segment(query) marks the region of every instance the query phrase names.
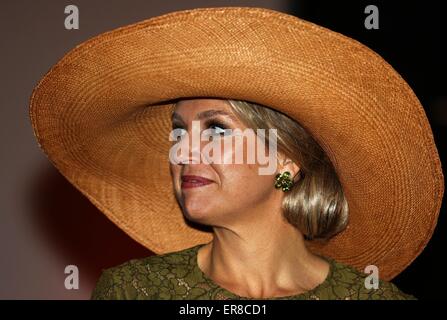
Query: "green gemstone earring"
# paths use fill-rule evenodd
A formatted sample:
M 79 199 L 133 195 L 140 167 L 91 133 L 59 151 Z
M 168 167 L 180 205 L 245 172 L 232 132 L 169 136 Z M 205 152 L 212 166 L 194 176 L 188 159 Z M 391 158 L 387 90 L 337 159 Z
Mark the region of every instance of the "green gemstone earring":
M 276 175 L 275 184 L 275 188 L 280 189 L 278 188 L 282 188 L 282 191 L 285 192 L 290 191 L 290 190 L 293 185 L 293 181 L 290 179 L 291 175 L 289 171 L 285 171 L 284 173 L 280 174 L 279 173 Z

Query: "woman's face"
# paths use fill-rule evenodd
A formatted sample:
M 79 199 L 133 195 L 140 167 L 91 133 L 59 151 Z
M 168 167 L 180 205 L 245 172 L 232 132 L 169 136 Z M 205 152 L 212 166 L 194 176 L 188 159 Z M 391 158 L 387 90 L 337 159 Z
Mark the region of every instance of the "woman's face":
M 181 131 L 184 136 L 171 143 L 189 145 L 188 154 L 179 154 L 175 158 L 178 164 L 170 162 L 170 166 L 176 197 L 188 219 L 203 224 L 217 226 L 228 226 L 245 220 L 249 221 L 258 208 L 272 207 L 273 202 L 280 202 L 282 198 L 281 192 L 274 188 L 275 174 L 259 174 L 258 170 L 260 166 L 265 167 L 265 164 L 254 163 L 247 163 L 247 139 L 237 147 L 233 135 L 223 135 L 229 133 L 228 129 L 237 129 L 244 130 L 248 128 L 237 119 L 230 106 L 226 100 L 214 99 L 190 99 L 179 101 L 176 105 L 173 116 L 172 126 L 177 132 Z M 218 144 L 219 140 L 222 145 L 220 163 L 214 163 L 207 158 L 205 146 L 210 143 Z M 200 136 L 206 128 L 215 138 L 214 142 L 206 141 L 198 141 L 194 147 L 192 140 L 194 134 Z M 211 183 L 199 186 L 193 181 L 181 176 L 193 175 L 209 179 Z M 234 163 L 234 157 L 236 152 L 244 152 L 243 163 Z M 232 139 L 231 148 L 223 148 L 224 142 Z M 191 122 L 201 120 L 194 126 Z M 262 144 L 264 152 L 266 153 L 265 144 Z

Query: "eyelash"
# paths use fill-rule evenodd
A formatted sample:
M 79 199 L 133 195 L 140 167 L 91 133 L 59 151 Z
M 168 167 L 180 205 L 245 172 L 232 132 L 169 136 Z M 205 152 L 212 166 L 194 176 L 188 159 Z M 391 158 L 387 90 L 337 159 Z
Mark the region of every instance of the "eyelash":
M 214 120 L 210 120 L 206 122 L 206 127 L 208 128 L 213 126 L 218 127 L 224 130 L 224 131 L 228 129 L 227 126 L 224 125 L 218 121 Z M 172 128 L 173 130 L 178 129 L 185 129 L 183 126 L 174 124 Z M 225 137 L 225 132 L 222 132 L 218 134 Z

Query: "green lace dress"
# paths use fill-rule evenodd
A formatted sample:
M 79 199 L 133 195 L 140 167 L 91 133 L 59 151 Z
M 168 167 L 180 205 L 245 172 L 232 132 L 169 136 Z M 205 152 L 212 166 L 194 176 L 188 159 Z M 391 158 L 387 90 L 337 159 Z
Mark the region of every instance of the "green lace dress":
M 181 300 L 185 299 L 192 300 L 219 300 L 223 299 L 246 300 L 251 298 L 239 296 L 221 287 L 215 283 L 202 272 L 197 263 L 197 252 L 204 243 L 190 248 L 161 255 L 155 255 L 140 259 L 134 259 L 115 267 L 104 270 L 100 277 L 90 299 L 98 300 L 117 299 L 146 299 L 153 300 L 157 299 L 168 300 L 172 299 Z M 379 289 L 366 289 L 364 280 L 367 275 L 361 273 L 349 266 L 340 263 L 328 257 L 324 257 L 330 264 L 330 270 L 326 280 L 310 291 L 296 295 L 270 298 L 265 300 L 273 299 L 304 300 L 335 299 L 339 300 L 370 299 L 376 300 L 385 299 L 411 300 L 416 298 L 399 290 L 395 285 L 390 282 L 379 280 Z

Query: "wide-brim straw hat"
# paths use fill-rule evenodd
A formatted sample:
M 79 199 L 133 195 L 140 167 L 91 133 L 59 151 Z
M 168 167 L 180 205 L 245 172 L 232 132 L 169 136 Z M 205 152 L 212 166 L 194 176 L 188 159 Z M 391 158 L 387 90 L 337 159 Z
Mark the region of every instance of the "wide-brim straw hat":
M 315 253 L 328 256 L 362 270 L 368 265 L 378 265 L 381 279 L 389 280 L 406 268 L 422 251 L 431 237 L 437 222 L 444 189 L 441 165 L 431 129 L 423 108 L 410 87 L 394 69 L 377 54 L 357 41 L 294 16 L 268 9 L 247 7 L 225 7 L 221 8 L 203 8 L 173 12 L 100 34 L 79 45 L 65 55 L 43 78 L 34 89 L 30 104 L 30 117 L 39 145 L 56 168 L 105 215 L 135 240 L 157 254 L 181 250 L 212 239 L 212 232 L 196 228 L 187 223 L 175 198 L 169 164 L 172 99 L 191 97 L 229 98 L 250 101 L 279 110 L 297 121 L 309 131 L 326 152 L 335 167 L 349 204 L 349 223 L 346 229 L 326 243 L 308 242 L 309 248 Z

